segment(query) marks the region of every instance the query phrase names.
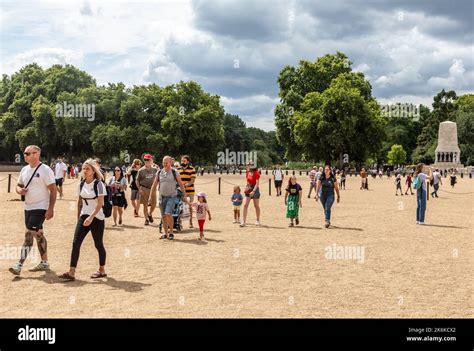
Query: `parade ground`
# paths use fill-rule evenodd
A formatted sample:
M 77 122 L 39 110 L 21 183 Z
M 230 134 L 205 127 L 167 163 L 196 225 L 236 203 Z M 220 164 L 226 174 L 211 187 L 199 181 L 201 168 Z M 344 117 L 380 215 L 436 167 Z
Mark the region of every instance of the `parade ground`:
M 32 273 L 27 270 L 39 259 L 36 247 L 26 262 L 20 278 L 7 271 L 15 261 L 24 239 L 24 223 L 23 204 L 15 192 L 7 193 L 6 173 L 0 173 L 0 317 L 27 318 L 137 317 L 141 318 L 172 317 L 261 317 L 410 318 L 450 318 L 474 316 L 473 281 L 472 269 L 474 262 L 473 219 L 474 179 L 459 177 L 455 188 L 451 188 L 448 178 L 444 178 L 438 198 L 428 199 L 425 226 L 415 224 L 416 195 L 395 196 L 394 178 L 369 179 L 369 191 L 360 191 L 360 177 L 347 177 L 346 190 L 341 190 L 341 202 L 333 205 L 332 228 L 325 229 L 323 210 L 320 203 L 306 197 L 309 182 L 306 176 L 298 176 L 304 195 L 299 226 L 289 228 L 285 213 L 284 197 L 268 196 L 268 176 L 261 175 L 261 226 L 255 226 L 255 213 L 252 203 L 249 209 L 248 227 L 242 228 L 233 223 L 233 212 L 230 200 L 234 184 L 245 185 L 244 175 L 206 175 L 197 177 L 195 190 L 206 192 L 212 217 L 205 225 L 206 241 L 198 241 L 199 229 L 188 229 L 188 223 L 184 219 L 184 230 L 176 235 L 174 241 L 159 240 L 159 210 L 154 211 L 155 222 L 145 228 L 142 212 L 139 218 L 134 218 L 131 205 L 124 213 L 123 226 L 113 227 L 112 217 L 106 220 L 105 245 L 107 252 L 107 277 L 96 281 L 88 277 L 98 269 L 98 255 L 90 235 L 83 242 L 75 282 L 62 282 L 56 276 L 68 270 L 75 224 L 78 180 L 66 179 L 65 198 L 56 202 L 54 219 L 44 222 L 51 271 Z M 221 195 L 218 195 L 218 177 L 221 177 Z

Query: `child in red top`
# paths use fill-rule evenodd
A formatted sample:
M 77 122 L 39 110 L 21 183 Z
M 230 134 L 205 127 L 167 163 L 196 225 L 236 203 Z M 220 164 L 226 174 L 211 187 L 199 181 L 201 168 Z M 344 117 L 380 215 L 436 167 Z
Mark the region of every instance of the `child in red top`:
M 208 214 L 209 218 L 210 221 L 211 219 L 211 215 L 207 202 L 206 198 L 206 194 L 203 192 L 199 192 L 197 195 L 198 202 L 196 202 L 192 203 L 192 206 L 196 208 L 196 217 L 198 221 L 200 232 L 200 236 L 199 240 L 203 240 L 205 239 L 204 234 L 204 225 L 206 217 L 206 213 Z

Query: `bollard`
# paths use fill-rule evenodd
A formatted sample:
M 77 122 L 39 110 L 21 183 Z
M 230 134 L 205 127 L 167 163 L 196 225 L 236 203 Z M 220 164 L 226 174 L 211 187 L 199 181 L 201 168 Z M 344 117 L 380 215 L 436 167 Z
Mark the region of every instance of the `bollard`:
M 268 175 L 268 168 L 266 171 L 266 175 Z
M 229 174 L 229 169 L 227 169 L 227 174 Z
M 8 193 L 10 193 L 11 189 L 11 174 L 9 174 L 8 177 Z
M 271 196 L 271 178 L 269 178 L 269 196 Z
M 286 170 L 286 175 L 288 175 L 288 170 Z
M 295 174 L 295 170 L 293 170 L 293 177 Z
M 308 176 L 309 175 L 309 171 L 306 171 L 306 175 Z
M 302 175 L 302 171 L 300 170 L 299 174 L 300 173 L 299 175 L 301 176 Z
M 233 171 L 234 176 L 236 172 L 234 168 Z
M 219 177 L 218 180 L 218 193 L 220 196 L 221 192 L 221 177 Z
M 463 172 L 461 172 L 461 178 L 463 178 Z

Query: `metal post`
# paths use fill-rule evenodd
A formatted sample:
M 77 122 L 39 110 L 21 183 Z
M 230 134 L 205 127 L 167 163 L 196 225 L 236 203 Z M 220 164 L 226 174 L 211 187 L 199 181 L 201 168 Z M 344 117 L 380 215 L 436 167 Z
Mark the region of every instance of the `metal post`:
M 269 178 L 269 196 L 271 196 L 271 178 Z
M 8 177 L 8 193 L 10 193 L 11 189 L 11 174 L 9 174 Z
M 218 193 L 220 196 L 221 192 L 221 177 L 219 177 L 218 180 Z

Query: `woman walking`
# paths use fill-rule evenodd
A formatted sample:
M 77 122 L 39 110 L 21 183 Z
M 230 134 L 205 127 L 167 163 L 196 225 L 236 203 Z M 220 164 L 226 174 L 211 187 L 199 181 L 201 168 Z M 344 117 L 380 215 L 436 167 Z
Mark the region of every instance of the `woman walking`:
M 260 212 L 259 201 L 260 195 L 259 184 L 260 174 L 257 168 L 254 164 L 252 160 L 247 163 L 246 178 L 247 184 L 244 192 L 245 194 L 245 201 L 243 213 L 243 220 L 240 225 L 240 227 L 245 227 L 248 212 L 248 208 L 251 200 L 253 200 L 254 205 L 256 213 L 256 225 L 259 226 L 260 224 Z
M 91 275 L 91 279 L 106 277 L 105 269 L 106 257 L 106 252 L 103 242 L 105 218 L 102 208 L 106 192 L 106 188 L 103 182 L 103 176 L 97 163 L 93 159 L 89 159 L 84 162 L 82 167 L 83 179 L 79 186 L 78 209 L 78 220 L 75 231 L 71 256 L 69 271 L 59 276 L 59 278 L 69 281 L 75 280 L 75 273 L 80 253 L 80 249 L 83 241 L 91 230 L 95 246 L 99 254 L 99 270 Z
M 426 180 L 432 180 L 432 172 L 429 167 L 429 175 L 423 172 L 424 165 L 425 164 L 421 163 L 416 166 L 414 177 L 413 185 L 417 192 L 417 199 L 416 220 L 416 224 L 424 225 L 425 215 L 426 209 L 427 191 Z
M 114 174 L 109 180 L 109 184 L 111 188 L 112 192 L 113 216 L 114 226 L 117 226 L 117 213 L 119 217 L 118 225 L 122 225 L 122 218 L 123 210 L 126 205 L 125 191 L 127 187 L 127 182 L 122 170 L 120 167 L 116 166 L 114 170 Z
M 129 182 L 131 191 L 131 202 L 134 209 L 134 217 L 138 217 L 139 215 L 140 201 L 140 196 L 136 181 L 137 177 L 138 170 L 141 168 L 141 160 L 139 159 L 134 159 L 132 165 L 129 169 L 127 173 L 127 177 L 129 178 Z
M 337 194 L 337 203 L 341 202 L 340 201 L 340 196 L 338 184 L 335 177 L 332 173 L 329 165 L 326 165 L 324 171 L 319 180 L 317 184 L 317 190 L 316 201 L 321 198 L 321 203 L 323 207 L 325 215 L 325 227 L 329 228 L 330 224 L 331 214 L 331 208 L 334 202 L 334 190 Z M 321 188 L 321 196 L 319 191 Z

